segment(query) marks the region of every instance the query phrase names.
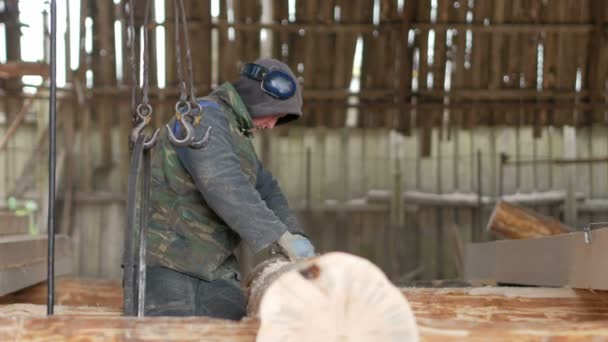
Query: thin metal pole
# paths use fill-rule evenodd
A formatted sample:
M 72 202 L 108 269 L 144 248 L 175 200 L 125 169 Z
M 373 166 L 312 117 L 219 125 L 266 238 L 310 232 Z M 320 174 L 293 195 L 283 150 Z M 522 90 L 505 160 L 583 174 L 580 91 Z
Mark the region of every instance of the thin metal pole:
M 54 276 L 55 222 L 55 187 L 56 155 L 56 93 L 57 89 L 56 84 L 56 26 L 56 0 L 51 0 L 50 33 L 51 38 L 50 51 L 50 84 L 49 129 L 50 132 L 49 137 L 50 142 L 49 151 L 49 172 L 48 217 L 48 244 L 47 289 L 47 315 L 53 315 L 54 311 Z
M 311 149 L 310 147 L 307 147 L 306 152 L 306 210 L 308 211 L 308 215 L 310 215 L 311 208 L 312 208 L 311 196 L 311 191 L 312 183 L 311 185 L 312 178 Z
M 482 157 L 481 150 L 478 150 L 477 153 L 477 205 L 478 211 L 476 229 L 474 229 L 478 232 L 474 235 L 474 242 L 478 242 L 481 241 L 483 233 L 482 221 L 483 219 L 483 205 L 482 172 Z

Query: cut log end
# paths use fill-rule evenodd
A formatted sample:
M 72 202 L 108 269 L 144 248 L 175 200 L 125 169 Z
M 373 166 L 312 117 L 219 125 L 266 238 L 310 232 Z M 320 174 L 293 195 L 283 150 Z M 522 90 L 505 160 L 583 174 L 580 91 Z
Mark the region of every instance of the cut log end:
M 418 341 L 418 331 L 413 313 L 406 299 L 402 294 L 375 265 L 365 259 L 344 253 L 335 252 L 291 265 L 292 269 L 279 275 L 270 285 L 264 293 L 259 306 L 259 316 L 261 323 L 257 341 Z M 273 265 L 275 269 L 288 267 L 286 263 Z
M 573 230 L 566 226 L 554 218 L 542 215 L 529 209 L 517 206 L 500 200 L 496 205 L 490 218 L 486 230 L 494 232 L 499 238 L 514 239 L 522 239 L 564 234 Z

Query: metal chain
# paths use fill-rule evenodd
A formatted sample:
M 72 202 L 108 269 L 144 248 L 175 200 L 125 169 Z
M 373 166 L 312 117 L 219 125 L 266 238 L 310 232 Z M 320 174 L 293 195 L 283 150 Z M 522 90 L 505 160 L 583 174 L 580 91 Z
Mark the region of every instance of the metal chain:
M 133 119 L 136 124 L 131 133 L 131 137 L 130 141 L 132 146 L 151 120 L 152 112 L 152 107 L 149 103 L 149 71 L 148 67 L 149 61 L 149 52 L 148 31 L 150 12 L 150 0 L 146 0 L 144 20 L 142 28 L 143 32 L 143 40 L 141 47 L 143 54 L 143 60 L 141 68 L 143 74 L 142 79 L 142 96 L 139 105 L 137 100 L 138 78 L 138 70 L 135 58 L 135 36 L 134 7 L 133 0 L 129 0 L 129 36 L 131 73 L 132 79 L 132 91 L 131 95 L 132 99 L 131 107 Z M 144 143 L 145 148 L 148 149 L 154 146 L 158 138 L 159 130 L 155 130 L 154 134 L 148 139 Z
M 134 124 L 135 123 L 139 122 L 139 118 L 136 114 L 137 99 L 137 95 L 138 79 L 137 80 L 138 69 L 137 65 L 135 61 L 135 36 L 134 13 L 134 7 L 133 0 L 129 0 L 128 4 L 129 18 L 129 22 L 128 31 L 129 35 L 128 39 L 129 51 L 129 58 L 131 69 L 132 86 L 131 89 L 131 111 Z
M 180 97 L 175 106 L 176 114 L 176 119 L 185 130 L 183 139 L 175 136 L 171 127 L 166 124 L 167 133 L 167 137 L 174 146 L 186 146 L 196 149 L 204 148 L 209 143 L 211 127 L 208 127 L 201 139 L 195 140 L 195 127 L 201 122 L 202 116 L 202 106 L 196 99 L 194 85 L 193 70 L 191 52 L 189 41 L 185 8 L 183 0 L 174 0 L 174 12 L 176 63 Z M 186 51 L 186 58 L 188 77 L 188 84 L 184 79 L 184 67 L 182 63 L 181 44 L 181 39 L 183 39 Z M 180 19 L 182 26 L 182 33 L 180 38 Z
M 149 45 L 148 32 L 150 8 L 150 4 L 151 0 L 146 1 L 145 9 L 144 22 L 142 27 L 143 33 L 143 73 L 142 96 L 142 105 L 148 105 L 149 101 Z
M 188 70 L 188 74 L 190 98 L 190 102 L 196 102 L 193 74 L 193 67 L 190 47 L 189 40 L 187 23 L 185 9 L 184 5 L 183 0 L 177 0 L 179 3 L 181 14 L 181 18 L 182 26 L 184 41 L 186 52 L 186 61 Z
M 184 80 L 183 72 L 183 68 L 181 58 L 182 57 L 181 50 L 179 23 L 180 19 L 180 14 L 178 6 L 178 0 L 174 0 L 174 10 L 175 40 L 176 48 L 175 46 L 176 56 L 177 76 L 179 84 L 179 88 L 180 102 L 185 102 L 187 98 L 186 88 L 186 84 Z
M 136 122 L 143 120 L 152 114 L 152 109 L 149 103 L 149 50 L 148 32 L 150 5 L 150 0 L 146 0 L 144 22 L 142 27 L 143 33 L 143 41 L 140 48 L 143 50 L 143 62 L 141 66 L 143 74 L 141 91 L 142 91 L 141 103 L 137 104 L 137 91 L 139 87 L 138 76 L 138 67 L 139 63 L 136 63 L 135 56 L 135 38 L 134 7 L 133 0 L 129 0 L 129 36 L 130 54 L 129 58 L 131 66 L 132 86 L 131 104 L 132 112 Z

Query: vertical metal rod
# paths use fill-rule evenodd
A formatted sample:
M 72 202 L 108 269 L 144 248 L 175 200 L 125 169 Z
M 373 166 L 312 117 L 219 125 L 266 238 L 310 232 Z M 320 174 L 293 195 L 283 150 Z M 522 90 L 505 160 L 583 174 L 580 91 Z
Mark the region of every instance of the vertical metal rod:
M 443 206 L 436 206 L 436 236 L 437 240 L 436 251 L 436 263 L 437 261 L 436 279 L 442 279 L 444 275 L 444 259 L 443 257 L 445 248 L 444 233 Z M 437 148 L 436 168 L 437 172 L 436 173 L 437 191 L 440 195 L 443 194 L 443 159 L 441 141 L 441 136 L 439 136 L 436 144 Z
M 508 158 L 506 153 L 502 153 L 500 154 L 499 163 L 499 171 L 498 180 L 499 184 L 498 195 L 499 200 L 503 195 L 504 193 L 504 170 L 505 164 L 508 159 Z
M 51 38 L 50 51 L 50 86 L 49 125 L 49 138 L 50 142 L 49 151 L 49 178 L 48 209 L 48 250 L 47 263 L 47 315 L 53 315 L 54 311 L 54 272 L 55 224 L 54 220 L 55 206 L 55 187 L 56 155 L 56 37 L 57 33 L 56 14 L 56 0 L 51 0 L 50 5 L 51 9 L 50 24 L 50 34 Z
M 138 288 L 137 315 L 139 317 L 144 317 L 145 305 L 146 266 L 146 248 L 147 242 L 148 222 L 149 208 L 150 186 L 151 158 L 150 151 L 144 149 L 143 154 L 143 179 L 141 191 L 142 205 L 140 216 L 139 243 L 138 260 L 138 279 L 137 284 Z
M 306 210 L 310 213 L 312 207 L 311 203 L 311 195 L 312 197 L 311 191 L 312 183 L 311 185 L 312 179 L 312 157 L 311 148 L 307 146 L 306 153 Z
M 477 150 L 477 205 L 478 209 L 477 222 L 476 227 L 477 234 L 474 234 L 474 241 L 476 242 L 480 240 L 482 235 L 483 227 L 482 229 L 483 209 L 483 203 L 482 198 L 483 194 L 482 183 L 482 157 L 481 150 Z

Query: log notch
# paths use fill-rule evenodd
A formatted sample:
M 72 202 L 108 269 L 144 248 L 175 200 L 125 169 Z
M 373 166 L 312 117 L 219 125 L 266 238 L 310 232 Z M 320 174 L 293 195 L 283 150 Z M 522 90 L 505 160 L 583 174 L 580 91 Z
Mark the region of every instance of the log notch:
M 283 261 L 268 263 L 248 280 L 249 314 L 260 316 L 260 329 L 256 338 L 260 341 L 418 341 L 418 330 L 413 313 L 407 301 L 400 291 L 392 285 L 383 273 L 374 265 L 365 259 L 344 253 L 335 252 L 318 257 L 294 263 Z
M 570 232 L 572 229 L 555 219 L 540 214 L 531 210 L 508 203 L 504 201 L 499 201 L 496 205 L 488 223 L 486 229 L 493 232 L 501 238 L 512 239 L 523 239 L 561 234 Z

